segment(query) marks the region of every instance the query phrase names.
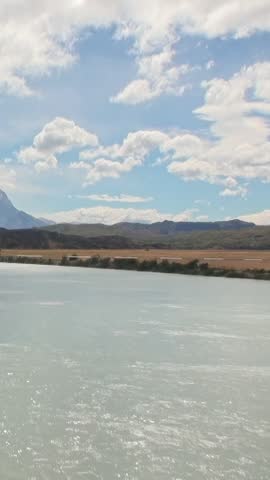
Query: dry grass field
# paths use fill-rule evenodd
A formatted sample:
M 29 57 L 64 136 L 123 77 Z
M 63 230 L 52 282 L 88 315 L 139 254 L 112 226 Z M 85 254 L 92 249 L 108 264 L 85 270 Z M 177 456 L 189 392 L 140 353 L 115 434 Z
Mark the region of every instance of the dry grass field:
M 153 250 L 73 250 L 8 250 L 2 249 L 1 256 L 40 256 L 45 258 L 60 259 L 64 256 L 69 256 L 76 255 L 80 257 L 89 257 L 97 255 L 104 257 L 128 257 L 136 258 L 140 260 L 147 259 L 156 259 L 160 260 L 165 259 L 186 263 L 192 260 L 197 259 L 212 266 L 245 270 L 243 269 L 261 269 L 270 270 L 270 251 L 258 251 L 248 250 L 244 251 L 226 250 Z

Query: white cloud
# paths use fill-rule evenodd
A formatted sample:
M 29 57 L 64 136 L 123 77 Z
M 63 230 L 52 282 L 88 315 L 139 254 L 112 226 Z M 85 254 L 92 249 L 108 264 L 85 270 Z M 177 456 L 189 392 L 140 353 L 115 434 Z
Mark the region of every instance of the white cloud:
M 117 178 L 121 175 L 129 172 L 134 168 L 143 164 L 149 153 L 158 148 L 168 137 L 163 132 L 155 131 L 141 131 L 129 133 L 121 145 L 115 144 L 108 147 L 100 147 L 96 149 L 87 150 L 81 153 L 79 162 L 73 162 L 69 167 L 79 169 L 85 169 L 87 172 L 84 182 L 85 185 L 89 184 L 93 184 L 105 178 Z
M 270 111 L 270 95 L 268 87 L 270 80 L 270 63 L 264 62 L 245 67 L 238 73 L 228 80 L 217 78 L 203 84 L 206 91 L 204 105 L 196 109 L 195 114 L 210 123 L 210 137 L 200 136 L 188 132 L 167 134 L 159 131 L 142 131 L 130 133 L 121 145 L 113 145 L 108 147 L 87 151 L 81 154 L 81 163 L 76 162 L 71 166 L 79 168 L 85 168 L 87 172 L 86 183 L 94 183 L 106 177 L 117 178 L 123 173 L 131 171 L 135 167 L 143 164 L 150 154 L 158 151 L 159 164 L 167 163 L 168 172 L 178 176 L 185 180 L 200 180 L 225 186 L 224 196 L 235 195 L 245 196 L 247 192 L 246 185 L 241 185 L 242 180 L 247 181 L 257 178 L 266 181 L 270 181 L 270 160 L 269 123 L 266 118 Z
M 46 8 L 44 2 L 37 1 L 35 6 L 32 1 L 25 3 L 18 0 L 11 1 L 7 0 L 1 0 L 0 11 L 0 38 L 1 52 L 0 75 L 0 92 L 11 95 L 24 96 L 28 96 L 35 93 L 28 83 L 28 79 L 37 76 L 47 74 L 52 70 L 66 67 L 71 64 L 74 58 L 71 51 L 69 40 L 66 36 L 71 27 L 71 24 L 65 28 L 53 24 L 53 19 L 54 9 L 51 4 Z
M 111 178 L 116 179 L 120 177 L 123 173 L 127 173 L 131 171 L 135 166 L 140 164 L 136 160 L 131 158 L 123 161 L 123 162 L 109 160 L 104 158 L 100 158 L 95 161 L 93 165 L 83 162 L 75 162 L 70 165 L 71 168 L 78 169 L 85 169 L 87 172 L 86 176 L 84 180 L 84 186 L 91 185 L 105 178 Z
M 220 192 L 220 196 L 227 197 L 235 197 L 240 196 L 238 197 L 245 198 L 247 195 L 248 191 L 246 187 L 238 186 L 235 188 L 226 188 L 222 191 Z
M 209 219 L 208 215 L 200 215 L 196 217 L 196 221 L 201 222 L 205 222 L 209 221 Z
M 42 171 L 57 167 L 58 163 L 57 154 L 62 154 L 76 147 L 95 146 L 99 145 L 97 136 L 77 126 L 73 121 L 60 117 L 56 117 L 55 119 L 44 126 L 41 132 L 34 137 L 33 145 L 29 147 L 20 150 L 18 154 L 18 159 L 24 163 L 34 163 L 35 167 L 37 171 Z
M 151 87 L 150 82 L 146 79 L 138 79 L 133 81 L 124 88 L 120 93 L 110 99 L 114 103 L 125 103 L 129 104 L 134 105 L 148 101 L 158 95 L 157 90 Z
M 14 169 L 10 169 L 5 165 L 1 165 L 0 163 L 0 189 L 7 191 L 14 190 L 16 187 L 16 173 Z
M 270 210 L 266 210 L 252 214 L 243 215 L 239 217 L 237 217 L 241 220 L 249 222 L 252 222 L 258 225 L 270 225 Z
M 98 201 L 112 203 L 110 202 L 125 203 L 146 203 L 151 201 L 154 199 L 151 197 L 147 197 L 135 196 L 123 194 L 118 195 L 98 194 L 92 194 L 90 195 L 78 195 L 74 196 L 77 198 Z
M 210 131 L 212 139 L 207 141 L 202 138 L 196 137 L 200 150 L 191 147 L 190 156 L 183 154 L 179 150 L 179 159 L 169 164 L 168 168 L 169 172 L 178 175 L 187 180 L 195 179 L 224 184 L 235 192 L 245 194 L 243 187 L 235 188 L 240 178 L 249 180 L 257 178 L 266 181 L 270 181 L 270 160 L 269 123 L 266 118 L 270 113 L 270 94 L 267 86 L 270 80 L 270 63 L 256 63 L 249 67 L 245 67 L 238 73 L 228 80 L 220 79 L 214 79 L 204 84 L 206 92 L 204 105 L 194 112 L 204 120 L 211 122 Z M 233 178 L 234 185 L 226 185 L 226 177 Z M 251 93 L 248 98 L 247 92 Z
M 215 61 L 213 60 L 209 60 L 206 64 L 205 68 L 209 71 L 210 70 L 213 68 L 214 68 L 215 64 Z
M 186 74 L 190 72 L 191 68 L 187 64 L 177 66 L 173 66 L 173 59 L 175 52 L 170 48 L 165 47 L 161 52 L 152 55 L 140 56 L 137 59 L 139 78 L 130 83 L 119 93 L 110 100 L 115 103 L 124 103 L 134 105 L 148 101 L 163 94 L 170 95 L 175 95 L 179 96 L 183 95 L 186 90 L 190 88 L 189 84 L 183 83 L 182 79 Z
M 222 196 L 247 196 L 247 183 L 254 179 L 270 182 L 270 125 L 267 118 L 270 113 L 270 95 L 268 87 L 270 80 L 270 61 L 245 67 L 230 79 L 215 78 L 203 85 L 206 90 L 204 104 L 195 110 L 195 114 L 205 121 L 209 122 L 209 136 L 197 135 L 187 132 L 164 132 L 157 130 L 143 130 L 129 133 L 121 144 L 99 145 L 95 135 L 80 128 L 72 121 L 58 118 L 46 125 L 40 133 L 34 138 L 33 145 L 19 152 L 18 158 L 25 163 L 33 162 L 38 170 L 57 167 L 57 156 L 75 147 L 90 147 L 80 152 L 79 159 L 70 163 L 70 168 L 85 170 L 84 185 L 93 184 L 106 178 L 116 179 L 142 165 L 150 158 L 153 165 L 166 165 L 168 172 L 186 181 L 198 180 L 223 186 Z
M 116 208 L 97 206 L 99 207 L 83 208 L 67 211 L 59 212 L 52 214 L 40 214 L 41 217 L 53 220 L 57 223 L 94 223 L 113 224 L 121 222 L 133 222 L 152 223 L 166 220 L 179 221 L 190 221 L 197 209 L 186 210 L 178 214 L 174 214 L 162 213 L 155 209 Z
M 29 83 L 33 77 L 47 74 L 54 70 L 68 67 L 76 58 L 75 49 L 77 40 L 86 28 L 92 29 L 114 27 L 117 31 L 117 38 L 133 38 L 133 53 L 141 57 L 149 56 L 162 52 L 165 46 L 174 44 L 179 38 L 181 32 L 210 38 L 221 37 L 228 35 L 239 37 L 250 35 L 258 31 L 270 31 L 269 0 L 240 1 L 232 0 L 199 0 L 141 0 L 134 1 L 126 0 L 83 0 L 79 1 L 69 0 L 28 0 L 24 2 L 20 0 L 0 0 L 0 38 L 1 52 L 0 75 L 0 90 L 8 94 L 25 96 L 33 94 L 33 89 Z M 166 73 L 163 77 L 167 83 Z

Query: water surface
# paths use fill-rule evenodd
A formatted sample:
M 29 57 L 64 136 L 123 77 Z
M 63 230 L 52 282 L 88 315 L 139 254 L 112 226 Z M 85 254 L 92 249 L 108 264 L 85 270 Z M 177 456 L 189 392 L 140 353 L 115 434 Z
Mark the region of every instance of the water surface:
M 270 283 L 263 282 L 85 269 L 0 264 L 0 478 L 7 480 L 113 479 L 134 480 L 270 480 Z

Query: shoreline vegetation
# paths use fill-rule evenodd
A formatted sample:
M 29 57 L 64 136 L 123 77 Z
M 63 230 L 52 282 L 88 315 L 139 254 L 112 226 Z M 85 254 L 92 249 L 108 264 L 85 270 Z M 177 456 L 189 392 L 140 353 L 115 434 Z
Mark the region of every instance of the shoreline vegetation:
M 159 260 L 155 259 L 147 260 L 141 260 L 133 258 L 122 258 L 104 257 L 97 255 L 86 259 L 82 259 L 75 254 L 69 257 L 63 256 L 60 260 L 49 258 L 10 255 L 6 256 L 0 256 L 0 263 L 8 263 L 63 266 L 123 270 L 131 271 L 150 272 L 173 274 L 192 275 L 214 277 L 218 277 L 261 280 L 270 280 L 270 270 L 260 269 L 242 269 L 224 268 L 211 266 L 207 263 L 202 263 L 197 259 L 184 263 L 166 260 Z

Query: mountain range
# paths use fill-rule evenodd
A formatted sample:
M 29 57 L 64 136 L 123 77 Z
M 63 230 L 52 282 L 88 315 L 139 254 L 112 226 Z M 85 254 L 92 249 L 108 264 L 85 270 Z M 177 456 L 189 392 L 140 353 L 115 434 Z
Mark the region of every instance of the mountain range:
M 236 230 L 246 228 L 254 227 L 254 223 L 249 223 L 238 220 L 211 222 L 180 222 L 166 221 L 149 224 L 133 223 L 124 222 L 112 225 L 96 224 L 64 224 L 54 225 L 51 221 L 41 218 L 36 218 L 23 211 L 16 209 L 4 191 L 0 189 L 0 228 L 5 228 L 10 230 L 19 229 L 42 228 L 51 225 L 48 229 L 51 231 L 56 231 L 60 233 L 90 237 L 90 236 L 111 235 L 133 236 L 170 235 L 184 232 L 218 230 Z
M 166 221 L 149 224 L 131 223 L 119 223 L 114 225 L 94 224 L 57 224 L 49 225 L 50 222 L 45 219 L 36 218 L 14 207 L 5 192 L 0 189 L 0 248 L 44 249 L 51 248 L 83 249 L 100 248 L 117 249 L 128 248 L 163 248 L 196 249 L 270 249 L 270 227 L 261 227 L 251 223 L 235 220 L 212 222 L 180 222 Z
M 117 235 L 139 240 L 147 238 L 149 239 L 159 236 L 163 237 L 185 233 L 199 232 L 233 230 L 241 230 L 255 227 L 255 224 L 241 221 L 239 220 L 229 220 L 231 221 L 207 222 L 180 222 L 166 221 L 149 224 L 133 223 L 118 223 L 113 225 L 95 224 L 54 224 L 46 227 L 46 230 L 61 233 L 68 235 L 77 235 L 85 237 L 106 236 Z

